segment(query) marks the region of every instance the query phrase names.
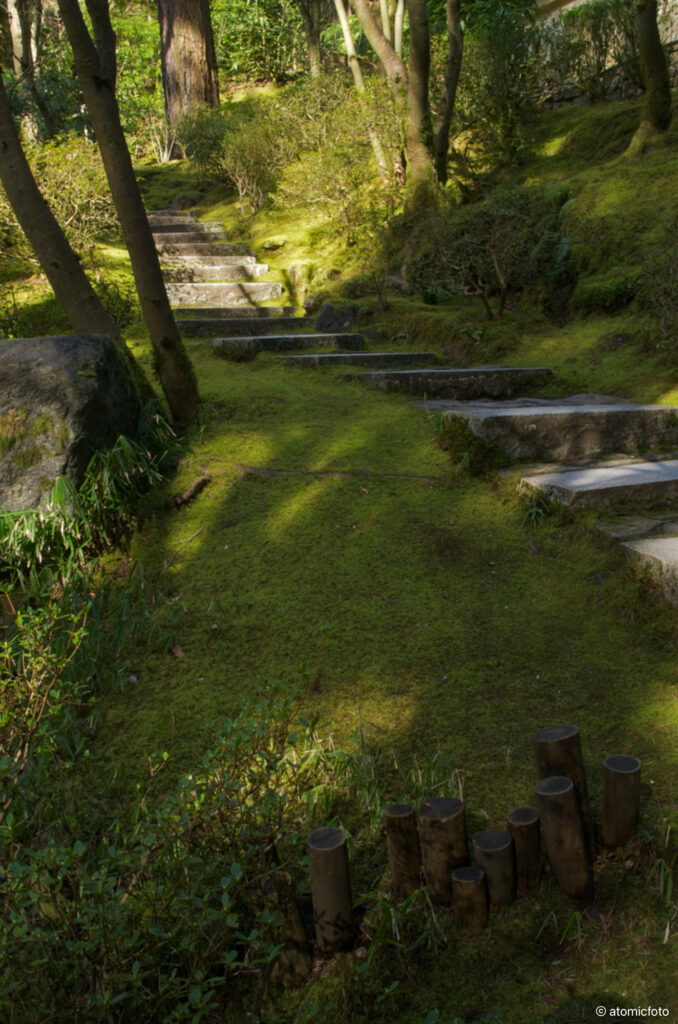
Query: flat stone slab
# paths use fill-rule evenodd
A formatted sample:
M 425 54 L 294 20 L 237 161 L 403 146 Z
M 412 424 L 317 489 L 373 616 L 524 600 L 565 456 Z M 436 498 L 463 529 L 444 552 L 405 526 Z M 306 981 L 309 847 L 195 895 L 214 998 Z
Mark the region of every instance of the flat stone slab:
M 172 225 L 182 225 L 186 224 L 197 225 L 198 223 L 197 219 L 194 215 L 187 213 L 148 213 L 148 220 L 151 227 L 156 228 Z
M 224 265 L 183 265 L 165 268 L 163 275 L 166 282 L 236 282 L 258 277 L 268 272 L 268 265 L 254 263 L 235 263 Z
M 163 258 L 182 259 L 192 256 L 204 257 L 209 256 L 250 255 L 248 248 L 244 245 L 239 243 L 231 243 L 220 241 L 168 241 L 168 236 L 156 239 L 156 249 Z
M 210 337 L 279 335 L 288 331 L 296 334 L 307 326 L 305 318 L 301 317 L 247 317 L 216 318 L 208 317 L 176 318 L 177 325 L 183 337 Z
M 623 543 L 622 547 L 631 560 L 641 565 L 644 570 L 658 583 L 667 599 L 674 605 L 678 605 L 678 537 L 652 537 Z
M 296 335 L 286 334 L 266 337 L 253 336 L 236 338 L 214 338 L 212 344 L 214 353 L 223 358 L 241 358 L 268 351 L 275 352 L 298 349 L 324 347 L 346 348 L 357 350 L 364 346 L 364 338 L 358 334 L 310 334 Z
M 498 398 L 511 397 L 520 389 L 543 386 L 553 379 L 553 372 L 547 368 L 511 368 L 489 366 L 460 369 L 455 368 L 422 370 L 396 370 L 362 374 L 361 378 L 368 386 L 389 391 L 403 391 L 416 394 L 424 394 L 436 398 L 447 398 L 461 400 L 470 400 L 483 397 Z
M 410 352 L 362 352 L 360 353 L 328 353 L 293 355 L 281 356 L 280 360 L 291 366 L 310 366 L 317 368 L 338 365 L 381 365 L 385 366 L 402 365 L 427 365 L 439 362 L 439 357 L 432 353 Z M 367 375 L 359 374 L 360 378 Z
M 192 305 L 190 306 L 176 307 L 172 310 L 177 318 L 184 317 L 190 319 L 213 319 L 222 323 L 235 319 L 239 321 L 245 319 L 258 319 L 290 317 L 296 324 L 304 322 L 304 318 L 293 318 L 294 307 L 288 306 L 270 306 L 266 307 L 250 306 L 212 306 Z
M 172 230 L 156 233 L 155 228 L 153 232 L 156 243 L 156 247 L 161 248 L 168 245 L 179 244 L 212 244 L 219 241 L 227 241 L 229 236 L 226 232 L 217 230 L 208 232 L 197 230 L 197 227 L 188 225 L 184 231 L 180 226 Z
M 223 224 L 220 222 L 200 222 L 194 219 L 172 219 L 154 220 L 149 219 L 153 235 L 163 236 L 174 233 L 199 233 L 203 232 L 208 236 L 214 233 L 223 233 Z
M 167 284 L 167 293 L 171 305 L 176 305 L 184 303 L 210 303 L 228 305 L 245 305 L 277 298 L 283 293 L 282 285 L 277 282 L 243 282 L 239 283 L 195 283 Z
M 645 450 L 656 444 L 678 444 L 678 409 L 669 406 L 641 405 L 599 395 L 576 395 L 562 400 L 531 399 L 527 398 L 499 401 L 478 401 L 468 402 L 435 400 L 418 403 L 429 411 L 441 414 L 443 418 L 462 418 L 474 434 L 518 459 L 568 461 L 594 455 Z
M 246 255 L 242 253 L 235 253 L 230 255 L 181 255 L 176 257 L 163 255 L 162 263 L 174 268 L 178 266 L 190 268 L 206 266 L 224 268 L 234 266 L 252 266 L 257 265 L 257 258 L 252 255 Z
M 524 477 L 521 483 L 543 491 L 563 504 L 570 506 L 584 506 L 608 504 L 616 501 L 649 500 L 678 495 L 678 459 L 653 462 L 640 462 L 610 467 L 593 467 L 580 470 L 542 474 Z

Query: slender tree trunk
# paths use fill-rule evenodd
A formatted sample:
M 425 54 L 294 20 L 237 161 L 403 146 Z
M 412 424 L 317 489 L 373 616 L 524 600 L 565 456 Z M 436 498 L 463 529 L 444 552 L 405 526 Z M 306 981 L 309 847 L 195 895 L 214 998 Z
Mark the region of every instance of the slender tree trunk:
M 12 45 L 14 70 L 27 85 L 32 99 L 42 118 L 46 135 L 50 137 L 56 134 L 57 126 L 54 118 L 37 85 L 35 75 L 35 66 L 38 55 L 42 22 L 42 0 L 37 0 L 31 5 L 25 0 L 7 0 L 7 9 Z M 38 134 L 37 126 L 32 116 L 26 115 L 30 124 L 24 123 L 24 130 L 33 137 Z
M 410 21 L 410 63 L 409 70 L 401 56 L 387 39 L 372 15 L 368 0 L 351 0 L 351 4 L 367 39 L 382 65 L 391 89 L 397 102 L 406 100 L 405 128 L 407 161 L 410 171 L 415 179 L 426 177 L 430 172 L 433 164 L 431 119 L 428 101 L 428 85 L 430 50 L 428 22 L 425 0 L 408 0 L 408 10 Z
M 362 71 L 356 52 L 351 30 L 343 0 L 334 0 L 337 14 L 341 27 L 348 59 L 356 89 L 359 93 L 363 93 L 365 89 Z M 382 182 L 388 180 L 388 164 L 379 137 L 373 129 L 368 127 L 368 134 Z
M 192 107 L 199 104 L 218 105 L 219 99 L 217 64 L 208 0 L 157 0 L 161 39 L 161 56 L 166 115 L 169 123 L 175 126 Z
M 642 119 L 656 131 L 663 132 L 670 126 L 672 113 L 670 81 L 666 57 L 661 41 L 657 21 L 657 0 L 645 0 L 637 3 L 637 18 L 640 56 L 643 76 L 646 91 Z
M 320 38 L 321 26 L 321 0 L 299 0 L 299 4 L 305 31 L 308 52 L 310 77 L 318 79 L 322 70 L 322 59 Z
M 23 151 L 17 130 L 11 115 L 8 96 L 0 75 L 0 180 L 16 217 L 53 289 L 56 298 L 74 331 L 85 334 L 100 333 L 110 337 L 127 362 L 141 395 L 147 395 L 151 390 L 140 369 L 122 340 L 118 329 L 93 289 L 78 259 L 39 189 Z
M 404 15 L 405 9 L 405 0 L 397 0 L 394 22 L 394 49 L 399 56 L 402 56 L 403 38 Z
M 440 183 L 445 185 L 448 175 L 448 157 L 450 129 L 462 63 L 463 51 L 463 32 L 461 20 L 460 0 L 447 0 L 446 9 L 448 36 L 448 50 L 445 68 L 441 108 L 435 127 L 434 151 L 436 174 Z
M 428 15 L 425 0 L 407 0 L 410 35 L 409 47 L 408 90 L 408 117 L 407 152 L 409 165 L 415 178 L 422 178 L 431 170 L 433 147 L 433 131 L 429 99 L 430 55 L 430 39 Z
M 159 378 L 173 417 L 180 425 L 192 421 L 199 399 L 196 378 L 171 311 L 154 241 L 140 194 L 121 124 L 115 92 L 115 36 L 111 25 L 107 0 L 85 0 L 96 38 L 91 37 L 80 10 L 78 0 L 59 0 L 59 8 L 74 55 L 76 72 L 96 135 L 108 181 L 126 242 L 144 318 L 154 350 Z

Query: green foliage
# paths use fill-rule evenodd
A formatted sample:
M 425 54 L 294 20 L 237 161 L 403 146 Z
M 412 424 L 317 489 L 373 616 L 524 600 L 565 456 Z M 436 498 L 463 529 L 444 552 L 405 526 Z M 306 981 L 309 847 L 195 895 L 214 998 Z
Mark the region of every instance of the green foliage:
M 35 568 L 45 565 L 56 565 L 65 579 L 83 565 L 86 555 L 114 543 L 126 534 L 135 523 L 137 511 L 133 504 L 148 488 L 163 480 L 174 455 L 172 430 L 153 406 L 149 405 L 143 411 L 136 440 L 121 436 L 112 448 L 95 452 L 89 464 L 84 483 L 77 492 L 67 477 L 59 477 L 43 504 L 36 510 L 0 513 L 0 545 L 2 550 L 1 567 L 17 583 L 23 587 Z
M 548 309 L 555 296 L 562 302 L 571 286 L 573 276 L 569 239 L 563 227 L 563 214 L 567 205 L 567 194 L 560 188 L 544 189 L 513 186 L 495 190 L 484 202 L 463 207 L 443 208 L 436 219 L 427 221 L 425 233 L 409 264 L 409 279 L 424 293 L 437 289 L 442 292 L 479 298 L 489 319 L 501 314 L 509 297 L 525 290 L 543 291 L 543 304 Z
M 453 416 L 440 420 L 436 425 L 436 439 L 440 448 L 447 453 L 456 469 L 467 472 L 472 476 L 481 477 L 510 465 L 512 460 L 498 448 L 478 437 L 472 432 L 462 417 Z
M 91 263 L 95 260 L 95 240 L 119 234 L 119 228 L 114 206 L 97 146 L 81 136 L 70 134 L 40 145 L 25 146 L 25 151 L 41 191 L 73 247 L 82 259 Z M 36 261 L 18 225 L 4 193 L 0 191 L 0 233 L 3 243 L 0 247 L 0 266 L 7 266 L 18 260 Z
M 667 237 L 665 244 L 649 256 L 638 279 L 638 304 L 643 311 L 648 312 L 658 326 L 659 342 L 662 348 L 675 350 L 678 343 L 678 245 L 675 240 L 675 236 L 672 232 Z
M 626 86 L 640 90 L 644 88 L 638 42 L 636 7 L 634 0 L 592 0 L 586 3 L 567 9 L 545 22 L 540 29 L 540 44 L 544 90 L 551 91 L 569 82 L 575 83 L 592 102 L 604 100 L 609 92 L 613 72 L 620 75 Z M 667 0 L 659 0 L 659 26 L 668 25 L 670 17 L 670 5 Z
M 464 46 L 464 56 L 455 111 L 456 131 L 470 133 L 476 147 L 480 146 L 486 157 L 493 161 L 517 158 L 525 144 L 524 123 L 527 116 L 534 111 L 538 94 L 539 64 L 535 50 L 537 35 L 524 5 L 509 3 L 475 3 L 471 9 L 476 15 L 468 18 L 469 24 Z
M 283 886 L 275 852 L 295 860 L 301 844 L 296 831 L 313 754 L 296 751 L 294 697 L 272 684 L 217 731 L 197 770 L 149 810 L 147 796 L 141 797 L 134 826 L 126 832 L 109 823 L 98 836 L 67 828 L 64 835 L 34 847 L 18 845 L 17 826 L 0 890 L 10 910 L 0 925 L 4 964 L 0 970 L 0 1007 L 22 1013 L 25 1019 L 76 1013 L 82 1021 L 96 1021 L 115 1008 L 116 1020 L 197 1021 L 216 1009 L 227 991 L 231 999 L 238 974 L 266 973 L 279 950 L 276 927 L 281 908 L 271 894 L 271 885 Z M 152 775 L 161 770 L 167 755 L 151 760 Z M 71 644 L 82 640 L 81 632 L 72 632 Z M 274 835 L 277 849 L 266 852 Z
M 303 68 L 305 40 L 299 5 L 291 0 L 260 0 L 255 4 L 242 0 L 216 0 L 211 6 L 212 22 L 219 70 L 224 80 L 279 81 L 291 78 Z

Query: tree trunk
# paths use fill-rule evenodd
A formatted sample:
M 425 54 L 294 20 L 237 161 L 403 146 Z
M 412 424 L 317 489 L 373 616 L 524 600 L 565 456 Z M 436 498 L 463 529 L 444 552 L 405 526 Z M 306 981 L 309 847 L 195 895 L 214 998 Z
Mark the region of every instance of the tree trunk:
M 91 37 L 80 10 L 78 0 L 58 0 L 59 8 L 74 55 L 76 72 L 95 131 L 105 170 L 130 257 L 138 295 L 155 354 L 157 372 L 173 418 L 180 424 L 187 424 L 193 419 L 199 400 L 196 378 L 171 311 L 154 241 L 140 194 L 121 124 L 115 92 L 115 36 L 111 25 L 107 0 L 85 0 L 93 27 L 95 42 Z
M 128 366 L 139 395 L 143 398 L 149 397 L 151 390 L 141 370 L 121 338 L 119 330 L 95 293 L 77 257 L 39 189 L 23 151 L 15 124 L 12 118 L 7 94 L 0 74 L 0 180 L 17 219 L 32 248 L 53 290 L 58 302 L 75 332 L 89 335 L 94 333 L 107 335 L 115 344 Z
M 645 122 L 654 131 L 662 132 L 667 130 L 670 125 L 672 115 L 670 81 L 666 57 L 660 38 L 657 21 L 657 0 L 641 0 L 637 5 L 637 16 L 639 48 L 643 78 L 646 91 L 641 123 Z
M 208 0 L 156 0 L 160 27 L 162 72 L 166 114 L 169 123 L 175 126 L 192 107 L 199 104 L 218 105 L 219 99 L 217 64 Z
M 463 32 L 461 20 L 460 0 L 447 0 L 446 9 L 448 36 L 448 51 L 446 60 L 441 108 L 435 127 L 434 152 L 436 173 L 439 182 L 444 186 L 448 176 L 448 157 L 450 129 L 462 63 L 463 49 Z
M 321 0 L 299 0 L 299 4 L 305 31 L 308 52 L 310 77 L 318 79 L 322 70 L 320 35 L 321 29 Z
M 36 83 L 35 70 L 42 19 L 42 0 L 38 0 L 30 7 L 26 0 L 6 0 L 7 12 L 12 54 L 12 61 L 15 72 L 27 85 L 34 104 L 41 115 L 47 137 L 51 137 L 56 134 L 57 128 L 56 123 Z M 24 128 L 31 137 L 38 135 L 38 127 L 30 114 L 25 117 L 29 123 L 24 123 Z
M 415 178 L 419 179 L 427 175 L 432 167 L 433 139 L 433 131 L 429 99 L 430 55 L 430 39 L 428 15 L 425 0 L 407 0 L 410 33 L 409 46 L 408 89 L 407 156 L 410 168 Z
M 381 62 L 390 87 L 397 102 L 406 99 L 407 111 L 405 129 L 408 167 L 415 179 L 426 177 L 432 168 L 432 135 L 430 111 L 428 103 L 428 81 L 430 52 L 428 22 L 425 0 L 407 0 L 410 19 L 410 66 L 409 71 L 402 58 L 385 36 L 373 17 L 367 0 L 351 0 L 351 4 L 366 37 Z
M 359 93 L 363 93 L 365 88 L 360 64 L 357 56 L 351 31 L 343 0 L 334 0 L 337 14 L 341 27 L 348 59 L 356 89 Z M 368 134 L 381 179 L 385 182 L 388 178 L 388 164 L 379 138 L 373 128 L 368 127 Z

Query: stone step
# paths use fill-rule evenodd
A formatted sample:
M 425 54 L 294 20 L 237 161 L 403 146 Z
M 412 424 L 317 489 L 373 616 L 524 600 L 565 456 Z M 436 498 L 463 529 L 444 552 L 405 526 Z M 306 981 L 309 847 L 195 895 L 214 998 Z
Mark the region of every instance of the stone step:
M 462 418 L 474 434 L 519 459 L 567 462 L 595 455 L 646 450 L 657 444 L 678 444 L 678 409 L 666 406 L 636 404 L 598 395 L 577 395 L 563 400 L 523 399 L 465 402 L 435 400 L 418 403 L 431 412 L 440 414 L 443 418 Z
M 222 241 L 227 241 L 229 236 L 226 232 L 217 230 L 209 232 L 204 232 L 197 230 L 192 226 L 187 226 L 186 230 L 173 230 L 157 233 L 153 232 L 157 247 L 160 252 L 168 245 L 210 245 Z M 204 251 L 200 248 L 197 253 Z
M 655 537 L 624 542 L 622 547 L 631 560 L 641 565 L 644 570 L 658 583 L 665 597 L 674 605 L 678 605 L 678 536 Z
M 432 353 L 412 352 L 363 352 L 359 353 L 323 353 L 280 356 L 280 360 L 291 366 L 312 366 L 316 368 L 338 365 L 376 365 L 380 366 L 409 365 L 429 365 L 439 362 L 439 357 Z M 365 374 L 360 374 L 357 378 L 362 378 Z
M 390 370 L 364 373 L 359 376 L 368 386 L 388 391 L 403 391 L 415 394 L 425 394 L 434 398 L 447 398 L 459 400 L 467 400 L 486 397 L 491 398 L 510 397 L 526 388 L 547 385 L 553 378 L 552 370 L 545 368 L 509 368 L 489 366 L 462 369 L 454 368 L 446 369 Z
M 168 234 L 200 234 L 204 233 L 208 238 L 215 233 L 225 234 L 223 230 L 223 224 L 220 222 L 200 222 L 194 219 L 185 220 L 164 220 L 160 222 L 153 220 L 149 220 L 153 235 L 157 235 L 163 237 Z
M 313 334 L 297 335 L 286 334 L 263 337 L 253 336 L 230 338 L 216 338 L 212 340 L 212 346 L 215 354 L 223 358 L 240 358 L 257 355 L 261 352 L 275 352 L 306 348 L 329 347 L 359 350 L 364 344 L 364 338 L 359 334 Z
M 282 285 L 277 282 L 243 282 L 239 283 L 195 283 L 167 284 L 167 293 L 171 305 L 175 305 L 187 303 L 209 303 L 229 305 L 245 305 L 277 298 L 282 294 Z
M 234 255 L 250 255 L 249 251 L 245 245 L 234 243 L 207 241 L 196 242 L 190 241 L 176 241 L 168 242 L 166 235 L 163 240 L 156 239 L 156 250 L 164 257 L 178 260 L 187 257 L 197 256 L 203 258 L 209 256 L 222 257 Z
M 244 319 L 255 320 L 273 318 L 278 318 L 279 322 L 288 317 L 292 320 L 293 324 L 304 323 L 304 318 L 293 318 L 294 307 L 288 306 L 271 306 L 267 307 L 247 306 L 224 306 L 216 307 L 212 306 L 190 305 L 192 306 L 175 307 L 173 311 L 176 318 L 198 319 L 202 322 L 206 319 L 212 319 L 218 324 L 228 323 L 232 318 L 240 321 Z M 225 333 L 218 330 L 211 333 Z
M 195 337 L 258 336 L 291 332 L 296 333 L 308 326 L 305 318 L 285 316 L 281 317 L 247 316 L 223 318 L 201 317 L 177 317 L 175 312 L 176 322 L 183 337 Z
M 152 228 L 168 225 L 175 225 L 191 224 L 196 225 L 198 222 L 196 217 L 192 214 L 173 213 L 169 212 L 159 213 L 161 212 L 154 213 L 148 212 L 148 221 Z
M 268 266 L 254 262 L 245 264 L 241 263 L 234 263 L 223 265 L 188 265 L 168 267 L 162 271 L 166 282 L 229 282 L 246 281 L 263 275 L 268 272 Z
M 253 255 L 249 255 L 242 253 L 236 253 L 229 255 L 181 255 L 175 258 L 163 255 L 162 264 L 172 268 L 179 266 L 189 268 L 206 266 L 223 268 L 238 265 L 252 266 L 257 265 L 257 258 Z
M 650 501 L 661 498 L 678 496 L 678 460 L 627 462 L 623 464 L 594 466 L 580 469 L 531 475 L 523 478 L 520 483 L 543 491 L 550 497 L 568 506 L 578 507 L 608 504 L 619 501 Z

